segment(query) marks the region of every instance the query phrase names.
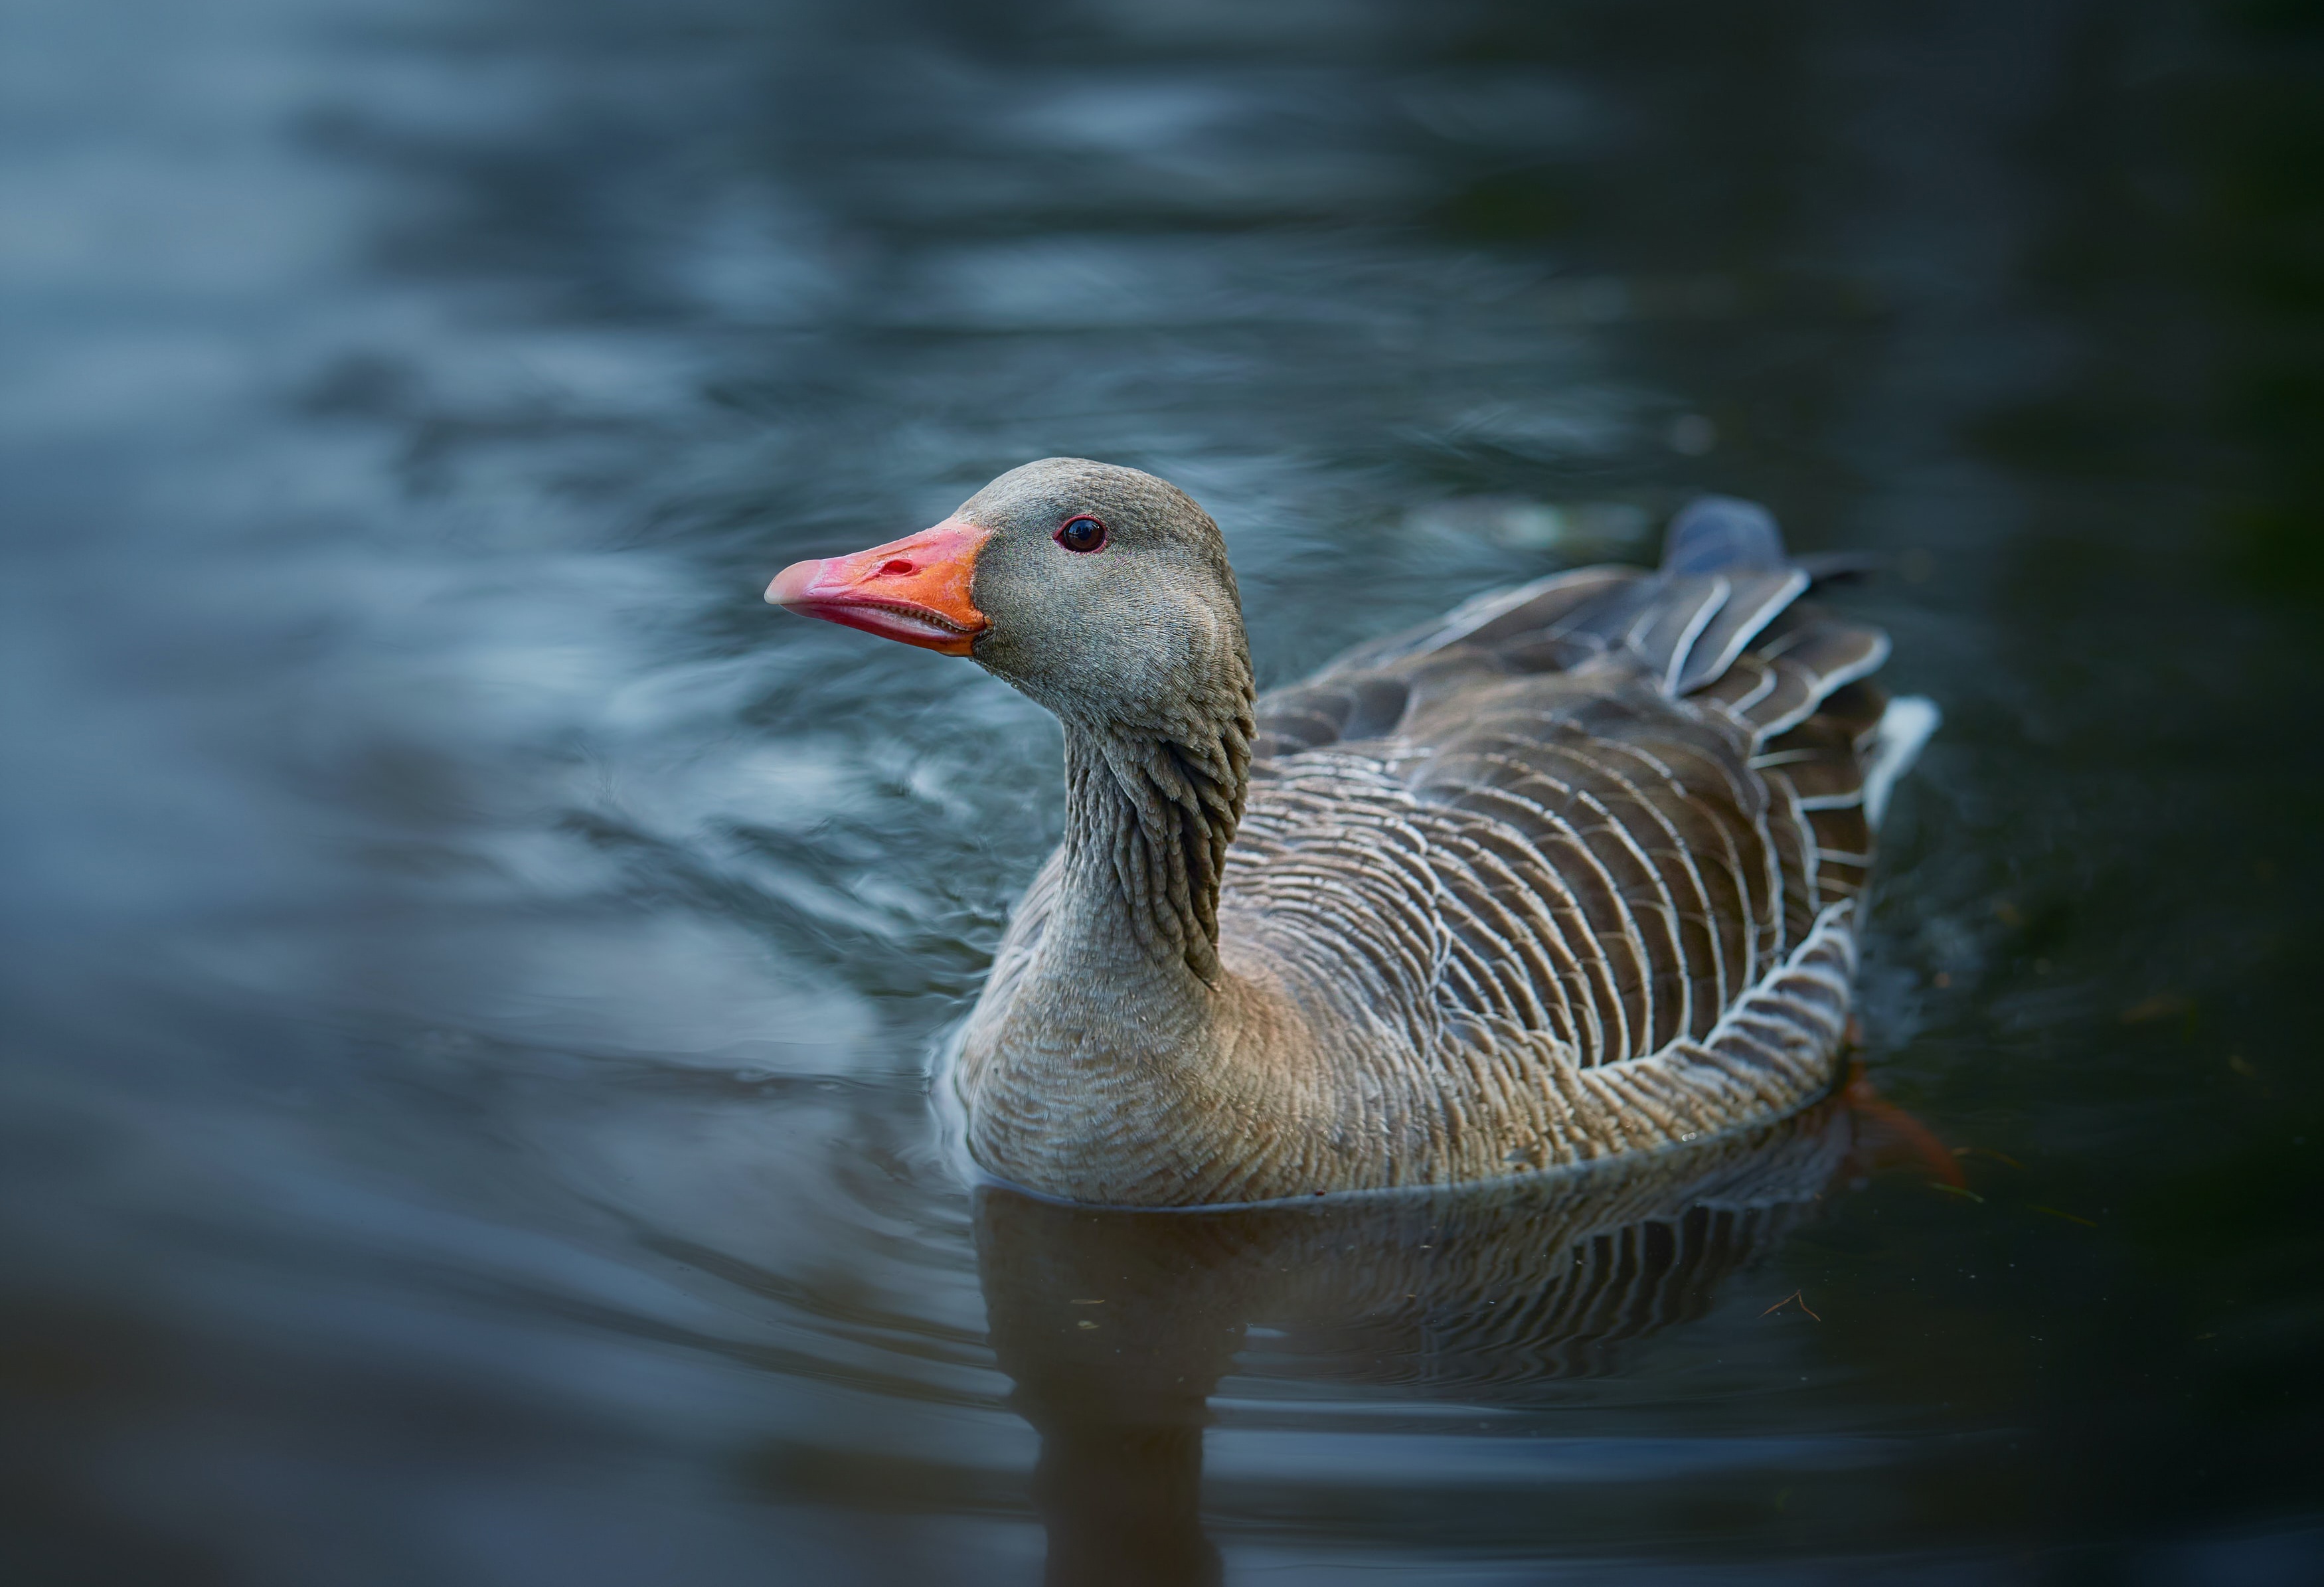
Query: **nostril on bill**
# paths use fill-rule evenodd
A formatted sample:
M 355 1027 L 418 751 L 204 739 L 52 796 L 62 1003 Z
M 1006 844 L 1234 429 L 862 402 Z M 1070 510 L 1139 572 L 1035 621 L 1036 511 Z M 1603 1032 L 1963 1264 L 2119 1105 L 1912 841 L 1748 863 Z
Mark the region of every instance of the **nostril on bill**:
M 908 560 L 899 558 L 889 560 L 877 570 L 882 575 L 906 575 L 914 571 L 914 564 Z

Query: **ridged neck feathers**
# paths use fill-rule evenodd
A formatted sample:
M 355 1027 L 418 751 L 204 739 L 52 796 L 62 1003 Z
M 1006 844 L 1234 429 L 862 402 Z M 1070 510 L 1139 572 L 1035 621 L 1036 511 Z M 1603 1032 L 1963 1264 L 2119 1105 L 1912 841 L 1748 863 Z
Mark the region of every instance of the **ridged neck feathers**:
M 1220 660 L 1222 675 L 1196 692 L 1181 719 L 1157 724 L 1065 722 L 1066 815 L 1064 910 L 1086 930 L 1118 932 L 1120 951 L 1156 964 L 1181 963 L 1207 985 L 1219 982 L 1218 896 L 1227 853 L 1243 809 L 1253 734 L 1251 680 L 1247 659 L 1239 642 Z

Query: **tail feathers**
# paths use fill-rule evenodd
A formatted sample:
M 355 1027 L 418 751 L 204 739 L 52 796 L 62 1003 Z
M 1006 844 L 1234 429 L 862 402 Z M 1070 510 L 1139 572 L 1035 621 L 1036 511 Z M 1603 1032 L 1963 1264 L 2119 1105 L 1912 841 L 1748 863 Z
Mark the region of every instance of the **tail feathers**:
M 1781 621 L 1818 577 L 1812 567 L 1788 558 L 1776 521 L 1764 507 L 1738 498 L 1707 494 L 1686 505 L 1671 522 L 1661 568 L 1653 574 L 1612 566 L 1581 569 L 1476 597 L 1437 622 L 1345 654 L 1315 680 L 1397 664 L 1458 646 L 1492 653 L 1503 668 L 1520 672 L 1563 670 L 1608 652 L 1626 653 L 1639 661 L 1670 696 L 1750 694 L 1748 724 L 1764 734 L 1781 731 L 1803 716 L 1824 693 L 1877 664 L 1880 641 L 1864 630 L 1835 633 L 1830 621 L 1813 626 L 1828 642 L 1837 640 L 1848 657 L 1802 655 L 1782 667 L 1780 680 L 1767 677 L 1775 657 L 1753 658 L 1782 632 Z M 1739 667 L 1750 678 L 1729 678 Z
M 1659 621 L 1633 631 L 1629 643 L 1674 695 L 1686 694 L 1718 680 L 1762 632 L 1810 586 L 1811 577 L 1788 558 L 1777 521 L 1758 503 L 1730 496 L 1705 495 L 1692 501 L 1674 516 L 1668 529 L 1657 586 L 1664 593 Z
M 1812 585 L 1813 572 L 1788 560 L 1775 518 L 1762 506 L 1738 498 L 1705 494 L 1684 507 L 1670 523 L 1662 567 L 1655 576 L 1614 566 L 1578 569 L 1477 596 L 1435 622 L 1358 647 L 1337 659 L 1318 678 L 1389 666 L 1459 645 L 1506 653 L 1524 669 L 1566 665 L 1593 652 L 1626 648 L 1646 661 L 1669 692 L 1683 695 L 1717 678 L 1767 624 Z
M 1667 531 L 1661 571 L 1666 575 L 1780 573 L 1789 567 L 1781 533 L 1772 514 L 1760 504 L 1736 497 L 1708 494 L 1694 499 L 1674 518 Z

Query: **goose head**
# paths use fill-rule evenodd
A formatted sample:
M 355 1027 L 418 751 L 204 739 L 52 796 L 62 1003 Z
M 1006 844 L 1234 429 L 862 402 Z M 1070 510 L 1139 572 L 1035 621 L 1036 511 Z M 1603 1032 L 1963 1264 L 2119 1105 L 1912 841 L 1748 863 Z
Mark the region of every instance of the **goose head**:
M 769 604 L 946 654 L 969 657 L 1071 724 L 1098 729 L 1167 728 L 1192 716 L 1247 708 L 1250 673 L 1237 589 L 1217 525 L 1188 495 L 1165 481 L 1133 468 L 1074 458 L 1047 458 L 1003 473 L 931 529 L 848 556 L 803 561 L 783 569 L 766 590 Z

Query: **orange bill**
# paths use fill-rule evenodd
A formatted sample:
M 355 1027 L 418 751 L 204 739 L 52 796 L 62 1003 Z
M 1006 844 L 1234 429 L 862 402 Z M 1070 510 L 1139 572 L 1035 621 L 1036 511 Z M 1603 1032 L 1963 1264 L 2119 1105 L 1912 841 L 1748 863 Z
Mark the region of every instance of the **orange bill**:
M 991 531 L 958 520 L 948 520 L 918 533 L 849 556 L 798 562 L 780 571 L 764 595 L 770 604 L 948 654 L 969 656 L 974 638 L 989 625 L 970 599 L 975 558 Z

